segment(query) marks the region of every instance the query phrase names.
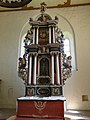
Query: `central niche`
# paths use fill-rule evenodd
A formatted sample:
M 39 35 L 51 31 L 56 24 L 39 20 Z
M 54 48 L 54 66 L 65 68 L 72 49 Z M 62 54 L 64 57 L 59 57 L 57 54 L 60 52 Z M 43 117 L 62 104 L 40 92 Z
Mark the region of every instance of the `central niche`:
M 43 57 L 40 61 L 40 76 L 49 76 L 49 60 L 48 59 L 44 57 L 44 59 Z
M 39 75 L 37 80 L 39 85 L 49 85 L 50 83 L 50 59 L 48 57 L 42 56 L 39 60 Z

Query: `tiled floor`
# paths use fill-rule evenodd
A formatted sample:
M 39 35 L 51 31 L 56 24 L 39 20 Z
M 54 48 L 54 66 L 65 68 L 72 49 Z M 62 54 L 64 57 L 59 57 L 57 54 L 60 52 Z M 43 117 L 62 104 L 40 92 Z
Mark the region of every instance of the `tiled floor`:
M 81 111 L 71 110 L 67 110 L 69 111 L 65 112 L 65 117 L 71 118 L 71 120 L 90 120 L 90 111 Z M 11 116 L 15 115 L 16 111 L 15 109 L 0 109 L 0 118 L 4 119 L 2 118 L 6 119 L 10 117 Z

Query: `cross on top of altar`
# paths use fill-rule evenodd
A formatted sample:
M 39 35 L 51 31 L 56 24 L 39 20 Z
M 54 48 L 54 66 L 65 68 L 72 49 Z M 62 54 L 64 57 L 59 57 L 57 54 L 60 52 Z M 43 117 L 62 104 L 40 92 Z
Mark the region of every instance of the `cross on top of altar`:
M 44 2 L 40 4 L 41 6 L 41 13 L 43 14 L 46 10 L 47 4 L 46 6 L 45 2 Z

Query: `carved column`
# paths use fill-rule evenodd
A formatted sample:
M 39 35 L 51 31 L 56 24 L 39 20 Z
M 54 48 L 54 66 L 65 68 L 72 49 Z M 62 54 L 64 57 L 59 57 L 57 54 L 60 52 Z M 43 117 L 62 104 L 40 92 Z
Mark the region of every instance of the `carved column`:
M 33 33 L 33 44 L 35 44 L 35 28 L 34 26 Z
M 55 43 L 55 27 L 53 25 L 53 43 Z
M 61 52 L 60 56 L 59 60 L 60 58 L 60 62 L 61 66 L 60 64 L 61 68 L 61 72 L 60 70 L 61 74 L 60 84 L 63 85 L 63 56 Z
M 37 55 L 35 53 L 34 60 L 34 65 L 33 78 L 33 84 L 36 85 L 36 74 L 37 62 Z
M 49 43 L 51 43 L 51 27 L 49 25 Z
M 32 56 L 30 54 L 29 61 L 29 72 L 28 83 L 31 84 L 32 72 Z
M 59 64 L 59 56 L 57 52 L 56 57 L 56 74 L 57 80 L 57 84 L 60 84 L 60 77 Z
M 52 76 L 51 84 L 55 85 L 54 84 L 54 54 L 51 54 L 51 62 L 52 68 L 51 72 Z
M 39 28 L 37 26 L 36 31 L 36 44 L 38 44 L 38 30 Z

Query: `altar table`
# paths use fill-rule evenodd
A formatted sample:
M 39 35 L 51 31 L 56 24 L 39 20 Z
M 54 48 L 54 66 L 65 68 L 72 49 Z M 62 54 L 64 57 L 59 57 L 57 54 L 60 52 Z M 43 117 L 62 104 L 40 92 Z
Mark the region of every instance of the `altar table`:
M 42 98 L 34 97 L 21 97 L 23 98 L 18 98 L 17 101 L 17 116 L 16 120 L 24 120 L 25 117 L 25 120 L 33 120 L 34 117 L 37 120 L 42 119 L 47 120 L 47 119 L 51 120 L 55 119 L 53 120 L 64 120 L 64 102 L 65 98 L 63 97 L 46 97 Z

